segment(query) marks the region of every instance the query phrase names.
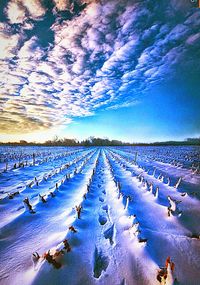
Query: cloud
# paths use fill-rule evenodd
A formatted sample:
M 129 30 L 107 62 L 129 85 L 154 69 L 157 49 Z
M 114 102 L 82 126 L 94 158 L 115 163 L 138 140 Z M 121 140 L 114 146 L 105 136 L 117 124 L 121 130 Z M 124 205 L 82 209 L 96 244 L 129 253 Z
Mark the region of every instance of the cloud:
M 65 11 L 66 9 L 70 9 L 70 7 L 71 5 L 69 0 L 54 0 L 55 5 L 58 10 L 61 11 Z
M 116 110 L 122 108 L 126 108 L 132 106 L 138 105 L 140 102 L 136 100 L 135 101 L 127 102 L 123 103 L 110 106 L 105 109 L 110 110 Z
M 177 67 L 182 65 L 191 49 L 199 45 L 199 34 L 200 12 L 189 8 L 186 2 L 178 6 L 171 0 L 167 4 L 161 1 L 157 4 L 151 0 L 143 1 L 120 0 L 98 1 L 82 1 L 54 0 L 51 5 L 45 5 L 45 1 L 33 0 L 10 0 L 4 10 L 8 21 L 0 24 L 1 32 L 0 36 L 1 44 L 0 58 L 1 62 L 0 68 L 1 100 L 2 104 L 1 108 L 0 127 L 2 132 L 26 132 L 51 128 L 68 124 L 77 117 L 89 116 L 93 115 L 101 109 L 114 109 L 130 107 L 142 101 L 142 97 L 147 94 L 154 84 L 160 83 L 175 72 Z M 49 34 L 53 35 L 46 40 Z M 188 64 L 192 65 L 191 58 Z
M 13 1 L 9 2 L 6 10 L 8 19 L 9 19 L 11 24 L 14 24 L 23 23 L 26 17 L 26 13 L 25 6 L 24 8 L 21 4 L 20 6 L 20 2 L 15 2 Z
M 17 49 L 20 38 L 20 35 L 16 34 L 12 35 L 8 35 L 1 32 L 0 33 L 0 43 L 1 41 L 0 50 L 0 59 L 5 60 L 13 57 Z
M 10 1 L 9 1 L 7 6 L 5 9 L 6 14 L 8 19 L 11 24 L 20 24 L 24 23 L 27 19 L 36 19 L 40 18 L 45 15 L 46 10 L 42 5 L 42 1 L 38 0 L 12 0 Z
M 200 42 L 200 33 L 195 33 L 197 34 L 193 34 L 188 37 L 186 41 L 186 43 L 190 45 L 194 45 L 196 43 Z

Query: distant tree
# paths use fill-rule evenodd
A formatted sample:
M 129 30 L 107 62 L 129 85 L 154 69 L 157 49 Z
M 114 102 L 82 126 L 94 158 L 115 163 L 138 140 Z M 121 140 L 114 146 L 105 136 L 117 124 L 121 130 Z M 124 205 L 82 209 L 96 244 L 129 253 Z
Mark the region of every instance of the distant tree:
M 200 138 L 187 138 L 186 141 L 190 143 L 199 144 L 200 144 Z
M 20 140 L 19 144 L 20 142 L 20 145 L 27 145 L 28 144 L 27 141 L 24 140 Z

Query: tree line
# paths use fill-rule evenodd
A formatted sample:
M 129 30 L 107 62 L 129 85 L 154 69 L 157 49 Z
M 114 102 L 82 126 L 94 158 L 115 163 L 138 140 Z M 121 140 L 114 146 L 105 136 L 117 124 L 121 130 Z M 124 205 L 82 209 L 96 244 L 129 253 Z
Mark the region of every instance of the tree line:
M 0 142 L 0 145 L 5 145 L 18 146 L 16 145 L 25 146 L 84 146 L 88 147 L 95 146 L 166 146 L 187 145 L 196 145 L 200 146 L 200 138 L 188 138 L 183 141 L 168 141 L 162 142 L 146 143 L 134 142 L 136 143 L 124 142 L 117 140 L 110 140 L 107 138 L 102 138 L 90 137 L 87 139 L 80 141 L 76 139 L 62 138 L 58 138 L 57 136 L 52 139 L 53 140 L 48 140 L 43 143 L 33 142 L 28 142 L 24 140 L 20 140 L 19 142 L 5 142 L 7 143 Z

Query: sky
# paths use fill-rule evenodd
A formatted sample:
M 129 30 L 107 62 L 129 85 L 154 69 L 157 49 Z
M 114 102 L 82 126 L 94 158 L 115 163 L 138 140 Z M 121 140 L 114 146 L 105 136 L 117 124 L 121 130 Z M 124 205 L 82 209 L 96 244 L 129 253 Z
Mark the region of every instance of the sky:
M 95 0 L 0 0 L 0 141 L 17 141 L 23 139 L 30 141 L 44 141 L 55 136 L 82 139 L 92 136 L 104 137 L 132 142 L 147 142 L 171 140 L 182 140 L 188 137 L 200 137 L 200 10 L 195 3 L 189 0 L 158 0 Z

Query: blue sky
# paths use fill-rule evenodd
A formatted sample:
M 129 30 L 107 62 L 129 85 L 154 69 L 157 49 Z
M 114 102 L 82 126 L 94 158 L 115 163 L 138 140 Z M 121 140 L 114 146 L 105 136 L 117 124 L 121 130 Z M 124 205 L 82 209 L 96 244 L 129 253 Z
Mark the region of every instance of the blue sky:
M 153 1 L 109 0 L 105 1 L 79 0 L 70 1 L 66 0 L 10 0 L 1 2 L 0 25 L 1 29 L 0 36 L 0 83 L 1 93 L 0 132 L 2 141 L 25 139 L 29 141 L 43 141 L 56 136 L 82 139 L 92 136 L 97 136 L 133 142 L 147 142 L 168 140 L 172 139 L 179 140 L 189 137 L 195 137 L 200 136 L 200 94 L 199 80 L 200 68 L 200 9 L 196 8 L 189 0 L 175 1 Z
M 103 137 L 111 137 L 115 139 L 123 138 L 125 141 L 142 142 L 147 142 L 170 140 L 181 140 L 187 137 L 199 137 L 199 108 L 200 100 L 199 96 L 187 96 L 186 88 L 177 88 L 175 87 L 181 83 L 175 82 L 175 86 L 164 86 L 155 88 L 137 104 L 128 108 L 122 108 L 115 110 L 100 111 L 96 116 L 87 117 L 78 119 L 67 127 L 66 132 L 72 133 L 74 137 L 88 137 L 88 135 L 93 135 Z

